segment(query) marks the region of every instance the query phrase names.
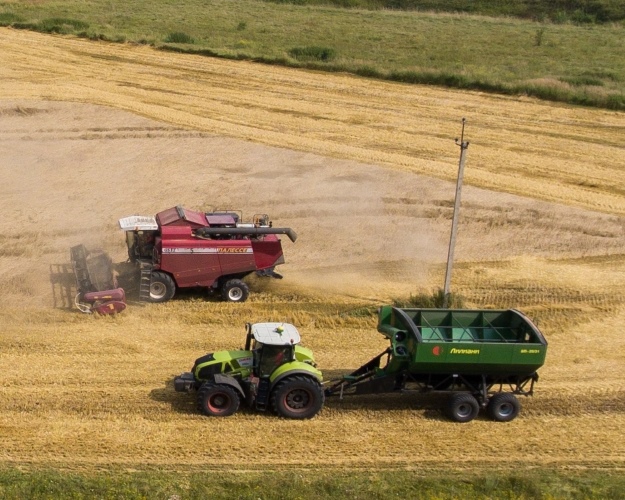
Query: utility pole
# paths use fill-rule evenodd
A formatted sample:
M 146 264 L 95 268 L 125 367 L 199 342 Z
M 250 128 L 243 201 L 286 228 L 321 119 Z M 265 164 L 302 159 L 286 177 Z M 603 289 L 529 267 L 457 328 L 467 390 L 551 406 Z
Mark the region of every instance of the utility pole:
M 452 225 L 449 246 L 446 271 L 444 289 L 443 308 L 447 308 L 449 303 L 450 287 L 457 228 L 461 198 L 461 193 L 466 153 L 469 145 L 469 141 L 464 142 L 464 131 L 466 119 L 462 117 L 462 127 L 461 140 L 455 139 L 455 143 L 461 147 L 460 156 L 454 206 L 452 221 Z

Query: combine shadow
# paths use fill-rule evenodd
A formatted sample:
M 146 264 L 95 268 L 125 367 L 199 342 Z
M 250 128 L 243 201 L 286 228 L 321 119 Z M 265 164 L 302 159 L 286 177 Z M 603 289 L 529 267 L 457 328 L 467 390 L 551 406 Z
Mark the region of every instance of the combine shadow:
M 384 392 L 373 394 L 344 394 L 341 400 L 339 393 L 326 397 L 325 407 L 338 411 L 363 411 L 384 413 L 390 410 L 409 410 L 422 412 L 422 417 L 428 420 L 441 421 L 450 421 L 445 414 L 449 394 L 439 392 L 423 393 L 404 393 L 399 392 Z M 342 376 L 354 370 L 324 370 L 324 379 L 328 381 L 340 380 Z M 325 386 L 331 386 L 333 382 L 328 382 Z
M 140 300 L 140 276 L 135 264 L 127 261 L 120 263 L 113 264 L 118 286 L 124 289 L 127 301 L 129 304 L 145 306 L 151 303 Z M 192 299 L 201 299 L 210 302 L 223 302 L 219 294 L 211 291 L 207 291 L 206 287 L 177 288 L 175 296 L 170 300 L 175 301 L 182 301 Z

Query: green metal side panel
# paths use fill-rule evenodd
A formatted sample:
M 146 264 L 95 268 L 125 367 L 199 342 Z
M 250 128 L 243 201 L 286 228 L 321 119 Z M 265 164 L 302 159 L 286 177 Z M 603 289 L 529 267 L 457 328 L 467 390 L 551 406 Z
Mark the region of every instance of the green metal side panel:
M 541 345 L 489 343 L 443 342 L 418 343 L 414 355 L 411 360 L 410 370 L 416 373 L 453 373 L 476 374 L 484 373 L 518 375 L 533 373 L 544 364 L 546 347 Z
M 548 344 L 531 320 L 517 310 L 452 310 L 430 309 L 403 309 L 386 306 L 379 310 L 378 330 L 390 339 L 394 357 L 403 359 L 403 366 L 408 361 L 411 373 L 505 374 L 510 375 L 527 375 L 533 373 L 544 364 Z M 399 368 L 398 360 L 393 360 L 388 368 Z

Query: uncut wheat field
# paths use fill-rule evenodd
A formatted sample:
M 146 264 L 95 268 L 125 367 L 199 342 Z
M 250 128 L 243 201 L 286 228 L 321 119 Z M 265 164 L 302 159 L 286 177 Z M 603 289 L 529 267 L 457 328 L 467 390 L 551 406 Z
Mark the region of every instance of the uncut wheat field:
M 392 469 L 463 471 L 551 467 L 567 470 L 622 471 L 625 467 L 625 290 L 624 114 L 508 97 L 379 82 L 340 74 L 327 74 L 159 52 L 147 47 L 91 42 L 0 28 L 0 464 L 8 466 L 90 470 L 158 468 L 164 470 Z M 311 421 L 292 421 L 244 410 L 227 419 L 209 419 L 196 413 L 193 398 L 173 391 L 172 379 L 208 351 L 242 347 L 245 322 L 284 321 L 295 323 L 328 379 L 356 368 L 387 347 L 376 329 L 375 307 L 442 287 L 455 188 L 462 117 L 466 118 L 465 139 L 469 141 L 452 290 L 464 298 L 466 307 L 520 309 L 536 321 L 550 343 L 533 399 L 523 397 L 521 415 L 511 423 L 495 423 L 483 418 L 462 425 L 446 420 L 438 397 L 405 395 L 328 399 L 322 412 Z M 242 210 L 245 216 L 267 212 L 276 225 L 293 228 L 300 236 L 295 244 L 284 238 L 283 280 L 251 279 L 252 296 L 245 304 L 227 304 L 203 294 L 189 294 L 162 305 L 129 301 L 128 309 L 113 318 L 82 314 L 60 292 L 54 276 L 69 260 L 69 247 L 81 243 L 108 251 L 117 263 L 125 260 L 124 238 L 116 220 L 127 215 L 150 215 L 176 205 L 194 209 L 226 208 Z

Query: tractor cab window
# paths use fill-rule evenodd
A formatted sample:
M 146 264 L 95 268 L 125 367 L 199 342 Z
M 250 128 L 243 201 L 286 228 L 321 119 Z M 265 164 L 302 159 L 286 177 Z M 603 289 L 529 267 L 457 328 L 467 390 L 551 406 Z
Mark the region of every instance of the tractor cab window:
M 261 377 L 270 375 L 277 367 L 286 362 L 291 361 L 291 346 L 278 346 L 264 345 L 260 351 L 260 355 L 259 374 Z

